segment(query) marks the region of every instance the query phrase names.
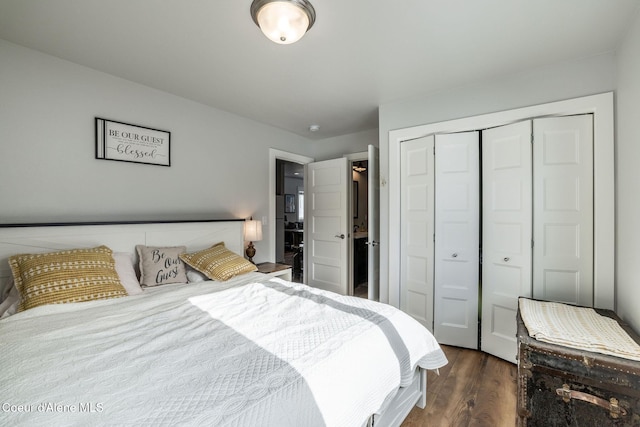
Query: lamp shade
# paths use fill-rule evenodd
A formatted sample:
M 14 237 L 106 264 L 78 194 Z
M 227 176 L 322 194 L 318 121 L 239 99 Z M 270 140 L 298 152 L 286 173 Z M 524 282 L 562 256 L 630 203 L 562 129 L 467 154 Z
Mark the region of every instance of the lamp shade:
M 244 234 L 245 240 L 253 242 L 262 240 L 262 225 L 261 221 L 255 220 L 246 220 L 244 226 Z
M 311 28 L 315 20 L 315 11 L 310 3 L 305 0 L 254 0 L 251 6 L 251 14 L 255 23 L 258 25 L 266 37 L 278 44 L 291 44 L 303 37 L 307 30 Z

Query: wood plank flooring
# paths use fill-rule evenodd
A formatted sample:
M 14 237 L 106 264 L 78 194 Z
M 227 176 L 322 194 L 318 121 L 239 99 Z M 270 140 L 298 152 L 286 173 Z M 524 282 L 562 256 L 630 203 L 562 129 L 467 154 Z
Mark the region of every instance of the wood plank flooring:
M 517 371 L 516 365 L 482 352 L 443 345 L 442 347 L 450 363 L 440 370 L 440 375 L 428 370 L 426 409 L 422 409 L 415 407 L 400 427 L 463 427 L 470 426 L 511 427 L 516 425 Z

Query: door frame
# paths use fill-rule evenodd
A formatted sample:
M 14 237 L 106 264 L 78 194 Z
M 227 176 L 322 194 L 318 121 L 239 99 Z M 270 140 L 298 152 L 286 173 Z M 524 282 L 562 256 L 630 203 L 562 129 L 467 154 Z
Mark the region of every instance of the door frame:
M 381 165 L 381 180 L 389 183 L 381 188 L 381 200 L 386 200 L 388 204 L 388 216 L 381 215 L 380 235 L 389 236 L 388 244 L 381 243 L 381 269 L 380 286 L 381 300 L 397 307 L 400 306 L 400 171 L 400 147 L 403 142 L 432 134 L 479 130 L 536 117 L 573 115 L 578 114 L 593 114 L 594 120 L 594 306 L 600 308 L 615 309 L 615 257 L 615 225 L 614 134 L 613 91 L 600 94 L 459 119 L 389 131 L 388 160 L 385 165 Z M 387 166 L 388 178 L 384 178 L 383 166 Z
M 281 160 L 303 164 L 312 163 L 314 159 L 306 156 L 288 152 L 272 148 L 269 148 L 269 188 L 268 229 L 268 234 L 270 243 L 268 251 L 268 258 L 271 262 L 275 262 L 276 228 L 275 217 L 276 219 L 276 160 Z

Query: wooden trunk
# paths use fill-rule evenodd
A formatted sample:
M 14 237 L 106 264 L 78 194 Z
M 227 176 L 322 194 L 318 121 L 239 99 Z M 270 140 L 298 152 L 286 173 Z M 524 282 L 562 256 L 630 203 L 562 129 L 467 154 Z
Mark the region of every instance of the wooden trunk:
M 530 336 L 518 311 L 518 396 L 517 405 L 518 425 L 531 427 L 572 426 L 580 427 L 587 426 L 640 426 L 640 362 L 538 341 Z M 640 338 L 610 310 L 596 310 L 599 314 L 616 319 L 623 328 L 636 342 L 640 343 Z

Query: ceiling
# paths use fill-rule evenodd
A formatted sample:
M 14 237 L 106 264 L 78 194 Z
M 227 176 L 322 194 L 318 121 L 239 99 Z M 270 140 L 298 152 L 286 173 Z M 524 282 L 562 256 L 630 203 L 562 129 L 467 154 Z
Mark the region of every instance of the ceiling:
M 276 160 L 282 162 L 284 166 L 284 176 L 288 178 L 303 178 L 304 170 L 304 164 L 293 162 L 281 160 Z
M 301 41 L 291 45 L 276 45 L 261 34 L 249 15 L 250 0 L 0 0 L 0 38 L 11 42 L 261 122 L 316 140 L 376 128 L 380 104 L 423 97 L 434 92 L 553 63 L 615 51 L 638 11 L 639 0 L 311 0 L 318 16 L 315 25 Z M 308 132 L 312 123 L 320 126 L 319 132 Z

